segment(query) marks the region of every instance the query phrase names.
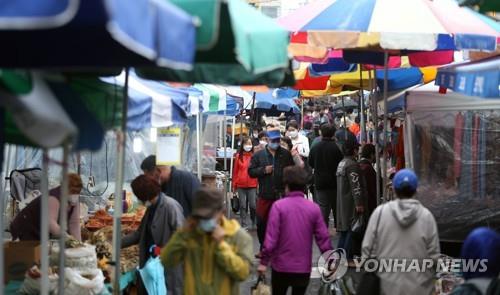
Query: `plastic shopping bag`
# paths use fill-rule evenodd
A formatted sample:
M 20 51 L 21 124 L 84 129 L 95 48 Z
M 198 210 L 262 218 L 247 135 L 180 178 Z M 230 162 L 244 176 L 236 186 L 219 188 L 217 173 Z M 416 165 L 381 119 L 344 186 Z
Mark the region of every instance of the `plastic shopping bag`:
M 270 286 L 266 284 L 264 276 L 259 276 L 257 283 L 251 288 L 251 295 L 271 295 L 271 290 Z
M 166 295 L 167 293 L 166 285 L 165 281 L 164 268 L 161 262 L 159 257 L 150 257 L 142 269 L 138 269 L 142 279 L 143 284 L 149 295 Z
M 65 268 L 65 293 L 75 295 L 92 295 L 101 294 L 103 291 L 105 286 L 104 283 L 105 277 L 100 269 L 94 269 L 93 271 L 84 273 L 75 270 L 71 268 Z

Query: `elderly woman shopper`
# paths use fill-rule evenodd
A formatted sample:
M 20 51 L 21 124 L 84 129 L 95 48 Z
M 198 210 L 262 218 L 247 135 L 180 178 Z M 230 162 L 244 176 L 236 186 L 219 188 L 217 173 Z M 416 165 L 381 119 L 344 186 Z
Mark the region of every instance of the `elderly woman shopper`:
M 180 204 L 175 200 L 163 194 L 159 183 L 150 177 L 143 175 L 139 175 L 131 184 L 133 192 L 136 196 L 147 208 L 138 230 L 123 238 L 121 247 L 125 248 L 139 244 L 139 265 L 141 269 L 151 256 L 150 249 L 155 246 L 160 248 L 166 245 L 176 230 L 181 227 L 184 222 L 183 210 Z M 165 281 L 167 285 L 168 294 L 183 294 L 182 272 L 182 268 L 178 268 L 171 270 L 165 270 Z M 138 294 L 147 294 L 139 274 L 138 275 Z
M 261 260 L 258 269 L 259 273 L 265 273 L 269 263 L 272 269 L 272 290 L 274 295 L 285 295 L 289 287 L 293 288 L 291 293 L 295 295 L 305 294 L 309 281 L 311 269 L 313 237 L 322 253 L 332 249 L 328 231 L 318 205 L 306 199 L 304 193 L 307 183 L 307 171 L 297 166 L 285 167 L 284 174 L 285 194 L 284 198 L 275 202 L 271 208 Z
M 19 239 L 22 240 L 40 240 L 41 200 L 40 196 L 27 205 L 14 219 L 10 226 L 10 230 L 13 240 Z M 68 178 L 69 194 L 67 212 L 67 233 L 76 239 L 81 241 L 80 213 L 79 196 L 82 189 L 82 182 L 79 174 L 69 173 Z M 54 238 L 61 236 L 61 227 L 59 223 L 60 209 L 61 185 L 49 191 L 49 234 Z

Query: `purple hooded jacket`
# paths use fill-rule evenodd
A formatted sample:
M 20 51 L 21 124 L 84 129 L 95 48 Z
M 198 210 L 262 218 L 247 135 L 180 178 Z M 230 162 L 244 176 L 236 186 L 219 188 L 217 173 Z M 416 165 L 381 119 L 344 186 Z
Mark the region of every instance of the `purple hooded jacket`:
M 295 273 L 310 273 L 312 265 L 312 254 L 313 236 L 322 253 L 332 249 L 329 234 L 318 205 L 304 198 L 304 193 L 297 191 L 289 193 L 282 199 L 275 202 L 271 209 L 267 226 L 265 241 L 262 252 L 261 265 L 267 265 L 270 263 L 273 270 L 280 272 Z

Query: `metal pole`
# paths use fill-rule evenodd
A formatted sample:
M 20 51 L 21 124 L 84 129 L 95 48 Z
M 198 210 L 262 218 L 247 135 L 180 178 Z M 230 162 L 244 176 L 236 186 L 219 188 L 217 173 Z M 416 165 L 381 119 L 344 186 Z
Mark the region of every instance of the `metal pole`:
M 49 168 L 48 157 L 48 153 L 47 149 L 43 149 L 42 162 L 42 169 L 41 190 L 42 194 L 41 199 L 41 232 L 40 230 L 41 242 L 41 295 L 49 295 L 49 276 L 48 272 L 49 266 L 49 224 L 48 220 L 49 210 L 49 203 L 48 199 L 49 197 L 48 180 Z
M 9 157 L 10 153 L 10 146 L 7 146 L 4 152 L 4 158 L 6 161 L 3 166 L 0 175 L 1 175 L 0 184 L 0 213 L 1 211 L 0 220 L 1 240 L 3 243 L 4 237 L 4 228 L 5 206 L 5 200 L 8 199 L 4 196 L 6 189 L 5 191 L 6 185 L 5 177 L 8 172 L 8 167 L 9 163 L 6 157 Z M 0 250 L 0 290 L 4 290 L 4 249 L 3 246 Z
M 69 189 L 68 184 L 69 184 L 68 177 L 68 167 L 69 145 L 67 141 L 63 145 L 62 174 L 61 193 L 60 197 L 59 220 L 60 229 L 59 244 L 59 279 L 58 286 L 59 294 L 64 294 L 65 282 L 65 244 L 67 232 L 68 202 L 68 193 Z
M 360 142 L 366 142 L 366 125 L 364 117 L 364 104 L 363 85 L 363 80 L 362 69 L 361 64 L 359 64 L 360 70 L 360 117 L 361 131 Z
M 374 141 L 376 156 L 376 180 L 377 178 L 376 185 L 377 204 L 378 206 L 381 202 L 381 185 L 380 181 L 381 177 L 381 165 L 380 152 L 378 126 L 378 102 L 376 97 L 373 92 L 372 98 L 373 106 L 374 134 Z
M 122 202 L 122 193 L 124 173 L 124 167 L 127 133 L 128 95 L 129 71 L 128 67 L 125 70 L 125 81 L 123 91 L 122 116 L 121 129 L 117 131 L 116 135 L 117 139 L 117 164 L 116 169 L 115 190 L 114 194 L 115 198 L 114 202 L 113 221 L 113 246 L 112 257 L 114 266 L 113 294 L 118 295 L 120 294 L 120 284 L 119 284 L 121 272 L 120 263 L 121 239 L 121 230 Z
M 224 171 L 227 171 L 227 124 L 226 115 L 227 111 L 228 110 L 224 109 L 224 145 Z M 234 133 L 234 130 L 232 130 L 232 133 Z M 227 109 L 227 106 L 226 107 Z
M 304 126 L 304 101 L 305 100 L 301 99 L 301 127 L 303 130 Z
M 197 175 L 200 182 L 202 182 L 202 162 L 201 143 L 201 118 L 202 114 L 198 113 L 196 116 L 196 129 L 197 149 Z
M 233 175 L 234 161 L 234 157 L 235 156 L 231 157 L 230 166 L 230 179 L 232 180 Z M 234 149 L 234 143 L 235 135 L 233 131 L 232 138 L 232 145 L 231 147 L 233 151 Z M 232 126 L 235 126 L 236 122 L 236 117 L 234 116 L 232 120 Z M 229 185 L 230 191 L 232 191 L 232 182 L 231 180 Z
M 387 164 L 386 153 L 385 153 L 388 142 L 387 132 L 388 128 L 387 106 L 388 74 L 388 53 L 386 50 L 384 53 L 384 72 L 383 95 L 384 116 L 383 135 L 383 143 L 384 145 L 382 157 L 382 175 L 383 179 L 384 199 L 387 199 L 386 188 L 388 180 L 387 177 Z
M 344 121 L 342 125 L 343 125 L 345 130 L 344 134 L 344 138 L 346 142 L 348 138 L 347 130 L 348 131 L 346 119 L 346 113 L 344 101 L 344 96 L 342 96 L 342 105 Z

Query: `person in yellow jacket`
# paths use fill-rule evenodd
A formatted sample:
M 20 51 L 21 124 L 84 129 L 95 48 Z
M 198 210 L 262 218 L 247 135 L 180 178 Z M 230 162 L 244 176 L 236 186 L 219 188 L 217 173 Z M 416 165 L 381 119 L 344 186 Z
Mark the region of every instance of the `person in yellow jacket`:
M 184 295 L 239 295 L 239 282 L 243 281 L 249 276 L 251 268 L 251 261 L 253 254 L 253 244 L 251 236 L 242 228 L 236 220 L 230 220 L 223 216 L 224 198 L 222 192 L 206 189 L 201 189 L 195 194 L 192 216 L 188 218 L 185 226 L 176 232 L 161 252 L 161 261 L 167 269 L 178 265 L 182 263 L 184 267 Z

